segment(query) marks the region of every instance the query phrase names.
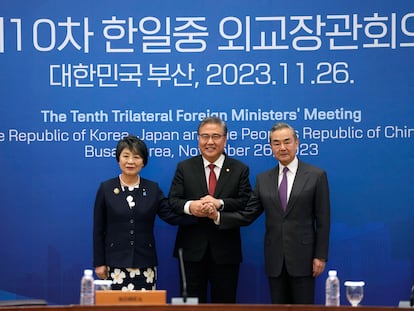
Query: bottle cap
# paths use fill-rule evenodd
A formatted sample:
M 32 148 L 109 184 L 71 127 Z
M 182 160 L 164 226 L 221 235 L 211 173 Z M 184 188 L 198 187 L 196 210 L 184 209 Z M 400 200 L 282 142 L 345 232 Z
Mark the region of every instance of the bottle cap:
M 337 271 L 335 270 L 329 270 L 328 273 L 329 276 L 337 276 Z
M 91 269 L 85 269 L 84 271 L 84 275 L 88 276 L 92 276 L 93 272 Z

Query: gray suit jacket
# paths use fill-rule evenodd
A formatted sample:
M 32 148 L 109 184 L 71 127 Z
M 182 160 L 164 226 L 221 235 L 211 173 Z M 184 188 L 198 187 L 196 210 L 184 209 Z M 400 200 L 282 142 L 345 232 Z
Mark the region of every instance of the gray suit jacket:
M 276 167 L 257 176 L 255 188 L 250 198 L 245 210 L 234 213 L 221 215 L 221 221 L 220 228 L 225 229 L 234 226 L 247 225 L 253 222 L 264 210 L 265 216 L 266 230 L 264 244 L 266 274 L 270 277 L 276 277 L 280 275 L 284 260 L 289 274 L 293 276 L 312 276 L 313 258 L 328 260 L 328 255 L 330 228 L 330 210 L 329 187 L 326 172 L 299 160 L 298 168 L 291 191 L 286 212 L 282 210 L 277 192 L 279 166 Z

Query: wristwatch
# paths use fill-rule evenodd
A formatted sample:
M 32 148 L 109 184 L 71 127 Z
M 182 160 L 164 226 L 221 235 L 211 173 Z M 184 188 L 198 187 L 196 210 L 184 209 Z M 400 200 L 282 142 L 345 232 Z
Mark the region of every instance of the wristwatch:
M 218 211 L 222 211 L 224 208 L 224 202 L 221 198 L 219 201 L 220 201 L 220 208 L 219 206 Z

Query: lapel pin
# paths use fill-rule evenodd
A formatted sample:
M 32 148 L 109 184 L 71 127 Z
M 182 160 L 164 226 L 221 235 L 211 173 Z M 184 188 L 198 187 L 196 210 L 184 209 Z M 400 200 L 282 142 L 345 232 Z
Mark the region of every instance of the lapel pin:
M 117 188 L 114 188 L 113 190 L 114 194 L 119 194 L 120 192 L 121 191 Z

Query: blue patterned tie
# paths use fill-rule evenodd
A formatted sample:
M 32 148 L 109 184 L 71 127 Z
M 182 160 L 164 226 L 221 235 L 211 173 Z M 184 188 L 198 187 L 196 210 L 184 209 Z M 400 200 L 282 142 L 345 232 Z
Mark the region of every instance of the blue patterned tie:
M 288 187 L 287 182 L 287 178 L 286 173 L 290 170 L 286 167 L 284 167 L 283 172 L 283 176 L 278 190 L 279 194 L 280 202 L 283 210 L 286 211 L 287 205 L 287 193 Z

